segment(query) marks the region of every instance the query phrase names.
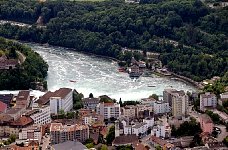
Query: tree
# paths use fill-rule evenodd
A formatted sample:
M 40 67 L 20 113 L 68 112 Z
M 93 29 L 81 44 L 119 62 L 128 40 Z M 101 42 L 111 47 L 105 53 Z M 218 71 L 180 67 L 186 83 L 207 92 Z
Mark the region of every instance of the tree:
M 93 94 L 91 92 L 89 95 L 89 98 L 93 98 Z
M 106 141 L 107 145 L 111 145 L 113 141 L 115 138 L 115 126 L 111 126 L 108 133 L 106 137 Z
M 121 97 L 119 101 L 120 107 L 123 107 L 123 104 L 121 99 Z
M 227 146 L 228 146 L 228 136 L 224 138 L 223 143 Z
M 94 146 L 94 144 L 93 143 L 89 143 L 85 145 L 88 149 L 95 147 Z
M 15 134 L 11 134 L 9 138 L 11 141 L 11 142 L 15 142 L 16 138 L 16 135 Z
M 108 150 L 108 149 L 107 145 L 102 144 L 102 146 L 97 149 L 99 150 Z
M 156 146 L 155 149 L 158 150 L 162 150 L 162 148 L 159 144 L 159 146 Z
M 150 95 L 152 96 L 149 96 L 149 98 L 154 98 L 155 100 L 159 100 L 159 99 L 158 95 L 154 94 Z

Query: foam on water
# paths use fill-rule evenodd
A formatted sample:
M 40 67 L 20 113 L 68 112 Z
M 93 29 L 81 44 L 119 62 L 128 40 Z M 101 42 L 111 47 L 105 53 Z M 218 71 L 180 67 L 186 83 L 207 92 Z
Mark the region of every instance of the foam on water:
M 117 63 L 111 60 L 98 57 L 92 55 L 88 55 L 73 51 L 70 51 L 69 49 L 58 47 L 44 47 L 40 45 L 28 43 L 28 45 L 32 47 L 32 49 L 40 54 L 49 65 L 48 77 L 47 78 L 48 85 L 48 89 L 52 91 L 63 87 L 75 88 L 79 92 L 83 93 L 87 97 L 91 92 L 96 96 L 105 94 L 109 96 L 118 100 L 120 97 L 123 101 L 126 100 L 139 100 L 148 96 L 155 93 L 162 96 L 163 89 L 172 87 L 179 90 L 191 91 L 195 91 L 195 88 L 182 82 L 165 78 L 153 77 L 155 78 L 146 77 L 142 77 L 135 81 L 129 78 L 128 74 L 124 73 L 119 73 Z M 148 85 L 154 85 L 157 87 L 148 87 Z M 75 83 L 68 81 L 70 80 L 75 80 Z

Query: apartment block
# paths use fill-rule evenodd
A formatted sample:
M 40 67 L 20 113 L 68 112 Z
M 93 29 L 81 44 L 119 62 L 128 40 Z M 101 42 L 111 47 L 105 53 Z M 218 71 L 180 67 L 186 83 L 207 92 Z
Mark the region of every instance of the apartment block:
M 70 141 L 78 141 L 83 142 L 87 139 L 89 138 L 89 127 L 87 125 L 71 124 L 64 125 L 61 123 L 51 123 L 50 130 L 51 143 L 54 144 L 63 143 L 61 142 Z
M 96 108 L 96 112 L 99 114 L 104 116 L 104 119 L 109 119 L 113 117 L 113 118 L 117 118 L 120 117 L 121 112 L 120 109 L 120 104 L 114 103 L 106 103 L 102 102 L 104 103 L 99 103 Z
M 44 106 L 33 107 L 33 109 L 29 111 L 24 115 L 29 116 L 34 120 L 34 124 L 40 125 L 44 125 L 51 122 L 50 111 L 50 106 L 48 105 L 42 105 Z
M 137 107 L 133 105 L 126 105 L 126 106 L 121 108 L 121 115 L 131 118 L 135 118 L 136 117 Z
M 173 92 L 171 95 L 172 103 L 171 109 L 172 107 L 172 115 L 177 118 L 180 118 L 187 115 L 188 113 L 188 105 L 189 107 L 188 99 L 189 99 L 187 95 L 186 95 L 184 91 L 175 91 L 177 92 Z
M 40 142 L 41 140 L 42 135 L 41 128 L 37 126 L 30 126 L 32 127 L 24 128 L 19 132 L 19 139 L 22 140 L 29 140 L 33 141 L 34 140 Z
M 200 110 L 202 111 L 206 111 L 204 110 L 208 107 L 216 108 L 217 104 L 217 98 L 215 94 L 208 92 L 204 93 L 206 94 L 200 94 Z
M 60 110 L 64 110 L 64 112 L 70 111 L 73 107 L 73 93 L 72 89 L 66 88 L 60 88 L 60 89 L 56 91 L 51 95 L 50 100 L 50 107 L 51 113 L 57 114 Z
M 157 101 L 155 102 L 154 103 L 154 107 L 153 105 L 154 110 L 154 114 L 160 114 L 169 113 L 170 111 L 169 103 L 165 101 Z

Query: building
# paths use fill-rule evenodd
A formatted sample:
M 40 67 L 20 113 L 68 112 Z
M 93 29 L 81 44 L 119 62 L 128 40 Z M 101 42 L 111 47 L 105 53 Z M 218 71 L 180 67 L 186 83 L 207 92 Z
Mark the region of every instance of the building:
M 145 118 L 150 116 L 150 113 L 154 112 L 153 111 L 153 106 L 152 106 L 149 104 L 137 104 L 136 107 L 136 117 L 141 118 Z
M 14 120 L 16 120 L 24 113 L 25 109 L 25 107 L 23 108 L 12 108 L 7 110 L 6 113 L 7 114 L 14 118 Z
M 87 147 L 83 145 L 83 144 L 77 141 L 67 141 L 65 142 L 53 145 L 52 148 L 55 150 L 87 150 Z
M 4 113 L 0 113 L 0 136 L 3 137 L 8 136 L 9 135 L 9 131 L 6 130 L 9 129 L 8 125 L 15 120 L 14 119 L 14 118 L 9 115 Z
M 73 93 L 72 89 L 66 88 L 60 88 L 59 90 L 55 91 L 51 97 L 50 98 L 50 107 L 51 113 L 57 114 L 60 110 L 63 110 L 65 112 L 70 111 L 73 107 Z
M 71 124 L 64 125 L 61 123 L 51 123 L 50 130 L 51 143 L 54 144 L 56 144 L 68 141 L 78 141 L 83 142 L 87 139 L 89 138 L 89 127 L 86 125 L 81 125 L 77 124 L 69 125 Z
M 137 112 L 136 108 L 137 110 L 136 106 L 132 105 L 127 105 L 121 108 L 121 115 L 131 118 L 135 118 L 136 116 L 136 110 Z
M 151 144 L 153 147 L 160 146 L 161 146 L 163 150 L 170 149 L 174 148 L 174 145 L 170 143 L 169 143 L 165 140 L 164 140 L 152 135 L 149 140 L 150 140 Z
M 145 98 L 141 99 L 141 104 L 149 105 L 154 106 L 154 104 L 157 100 L 151 97 L 152 98 Z
M 5 113 L 8 107 L 7 108 L 7 104 L 3 103 L 5 102 L 0 101 L 0 114 L 1 112 Z
M 40 142 L 42 137 L 41 127 L 36 126 L 32 126 L 30 127 L 21 129 L 21 131 L 19 131 L 19 139 L 22 140 L 36 141 Z
M 154 118 L 149 118 L 143 119 L 143 122 L 136 122 L 132 121 L 130 122 L 128 118 L 120 118 L 120 119 L 115 121 L 115 137 L 117 137 L 121 135 L 127 135 L 136 134 L 134 135 L 139 136 L 147 133 L 148 129 L 152 127 L 154 124 Z
M 169 103 L 164 101 L 157 101 L 155 102 L 154 103 L 154 107 L 153 105 L 154 110 L 154 114 L 160 114 L 169 113 L 170 112 Z
M 48 105 L 44 105 L 39 107 L 34 108 L 26 113 L 26 114 L 24 115 L 29 116 L 34 120 L 34 124 L 40 125 L 44 125 L 51 122 L 50 111 L 50 106 Z
M 46 93 L 37 100 L 36 103 L 40 105 L 45 105 L 49 104 L 50 106 L 50 97 L 55 93 L 53 92 L 49 91 Z
M 16 107 L 19 108 L 27 108 L 29 106 L 30 102 L 30 91 L 25 90 L 23 91 L 19 91 L 19 92 L 16 98 Z
M 169 124 L 167 122 L 159 121 L 160 122 L 156 124 L 153 128 L 151 132 L 151 136 L 152 135 L 157 137 L 168 138 L 171 136 L 171 128 Z
M 15 134 L 18 138 L 19 136 L 19 131 L 24 128 L 26 128 L 32 125 L 33 125 L 34 122 L 32 118 L 24 116 L 23 116 L 18 119 L 12 122 L 8 125 L 6 126 L 5 131 L 6 135 L 8 135 L 8 136 L 12 134 Z
M 97 105 L 99 104 L 100 99 L 98 98 L 86 98 L 82 99 L 82 101 L 84 108 L 88 109 L 95 110 Z
M 19 62 L 18 59 L 9 59 L 4 55 L 0 57 L 0 70 L 4 70 L 15 69 L 18 64 L 19 66 Z
M 104 103 L 99 103 L 96 108 L 96 112 L 99 114 L 104 116 L 104 119 L 116 118 L 120 117 L 121 112 L 120 109 L 120 104 L 114 103 L 106 103 L 102 102 Z
M 127 145 L 131 145 L 131 144 L 139 141 L 137 136 L 133 134 L 131 135 L 124 135 L 116 137 L 115 138 L 113 141 L 112 145 L 115 146 Z
M 99 123 L 103 124 L 104 118 L 103 116 L 94 112 L 90 112 L 92 113 L 89 113 L 85 115 L 81 116 L 81 117 L 83 124 L 88 125 L 93 125 L 91 124 L 97 123 L 98 124 Z
M 1 102 L 7 105 L 7 108 L 9 108 L 13 100 L 14 96 L 13 94 L 0 94 L 0 102 Z M 1 110 L 0 109 L 0 111 L 1 111 Z
M 222 106 L 223 106 L 223 103 L 227 101 L 228 101 L 228 92 L 226 92 L 221 94 L 220 95 L 220 99 L 218 100 L 218 104 Z
M 173 92 L 174 92 L 178 91 L 174 89 L 165 89 L 163 92 L 163 101 L 168 102 L 170 107 L 171 105 L 172 107 L 172 96 L 171 96 Z
M 208 107 L 216 108 L 217 104 L 217 99 L 215 94 L 208 92 L 204 93 L 206 94 L 200 94 L 200 109 L 201 111 L 205 111 L 205 108 Z
M 189 99 L 187 95 L 186 95 L 184 91 L 176 91 L 171 93 L 171 97 L 172 103 L 171 101 L 172 106 L 171 104 L 171 109 L 172 115 L 176 118 L 181 118 L 187 115 L 188 115 L 188 105 L 189 107 L 188 99 Z
M 214 125 L 213 122 L 209 116 L 205 114 L 204 114 L 200 116 L 200 125 L 203 132 L 211 134 L 213 130 Z

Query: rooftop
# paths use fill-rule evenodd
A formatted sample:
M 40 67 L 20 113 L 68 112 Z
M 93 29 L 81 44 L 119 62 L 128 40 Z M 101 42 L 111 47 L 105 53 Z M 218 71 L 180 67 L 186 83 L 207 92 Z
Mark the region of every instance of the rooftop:
M 88 102 L 86 103 L 90 102 L 94 102 L 99 103 L 100 99 L 99 101 L 99 98 L 85 98 L 81 100 L 83 101 L 81 102 Z
M 37 100 L 36 102 L 41 105 L 46 105 L 49 101 L 50 98 L 53 94 L 53 92 L 49 91 L 46 93 Z
M 24 91 L 19 91 L 18 95 L 17 96 L 16 101 L 27 100 L 30 96 L 30 91 L 26 90 L 22 90 Z
M 13 94 L 0 94 L 0 101 L 8 105 L 9 106 L 14 96 Z
M 216 96 L 214 93 L 207 92 L 204 94 L 200 94 L 200 97 L 205 98 L 217 97 Z
M 14 118 L 9 115 L 4 113 L 0 113 L 0 123 L 6 122 L 10 122 L 13 121 Z
M 77 124 L 71 125 L 64 125 L 61 123 L 51 123 L 50 129 L 51 133 L 53 131 L 62 131 L 69 132 L 79 130 L 88 129 L 88 126 L 86 125 L 81 125 Z
M 5 113 L 10 114 L 15 114 L 19 112 L 20 110 L 21 112 L 21 108 L 10 108 L 12 109 L 7 109 L 9 110 Z
M 208 123 L 213 123 L 212 119 L 207 115 L 205 114 L 203 114 L 200 116 L 203 122 Z
M 29 116 L 30 116 L 39 112 L 41 110 L 37 109 L 34 109 L 29 111 L 24 115 Z
M 29 117 L 23 116 L 21 117 L 15 121 L 14 121 L 9 125 L 16 126 L 25 126 L 33 123 L 33 119 Z
M 167 143 L 168 145 L 168 142 L 159 138 L 155 136 L 151 136 L 150 139 L 151 140 L 156 143 L 162 146 L 166 145 Z
M 87 149 L 86 146 L 85 147 L 82 143 L 73 141 L 68 141 L 58 144 L 53 145 L 53 148 L 56 150 L 82 150 Z
M 60 88 L 60 89 L 55 91 L 51 97 L 61 97 L 62 99 L 66 97 L 72 90 L 73 89 L 67 88 Z
M 113 142 L 113 145 L 123 145 L 128 144 L 131 143 L 129 144 L 136 142 L 138 142 L 138 137 L 134 134 L 130 135 L 124 135 L 116 137 Z

